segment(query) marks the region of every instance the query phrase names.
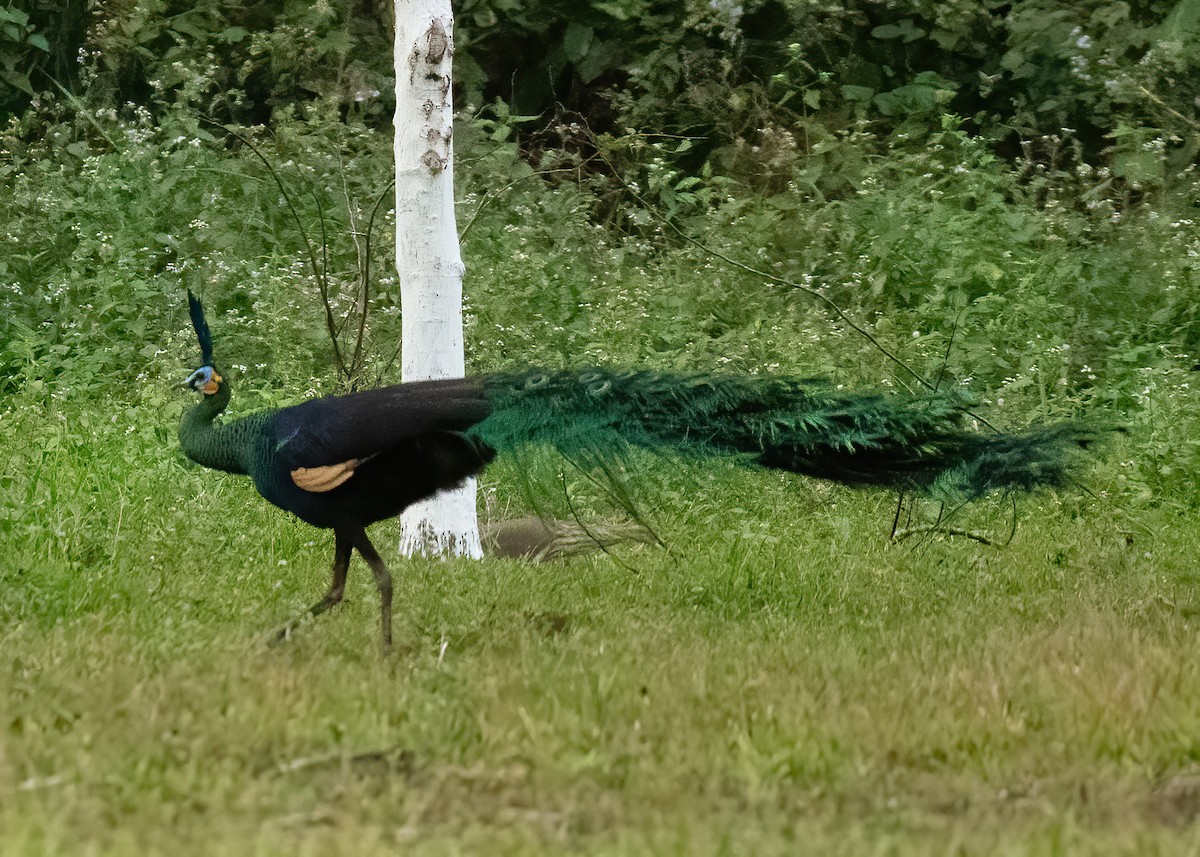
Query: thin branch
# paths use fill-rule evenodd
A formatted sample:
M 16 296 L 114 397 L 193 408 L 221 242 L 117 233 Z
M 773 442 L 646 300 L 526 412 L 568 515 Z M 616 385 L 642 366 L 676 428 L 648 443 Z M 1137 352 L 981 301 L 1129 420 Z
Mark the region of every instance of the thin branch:
M 896 510 L 894 516 L 891 528 L 890 538 L 894 539 L 899 528 L 899 522 L 902 511 L 904 507 L 904 491 L 900 490 L 898 493 Z
M 328 242 L 324 209 L 319 196 L 310 182 L 308 189 L 318 208 L 321 231 L 322 260 L 320 273 L 317 279 L 319 291 L 324 306 L 327 331 L 333 348 L 339 372 L 344 380 L 349 380 L 350 375 L 342 356 L 338 339 L 338 332 L 333 313 L 329 292 L 327 275 L 328 267 Z
M 1140 92 L 1155 104 L 1175 118 L 1189 126 L 1195 131 L 1200 132 L 1200 122 L 1195 120 L 1180 113 L 1165 102 L 1158 96 L 1144 86 L 1139 84 L 1138 88 Z
M 518 184 L 532 178 L 563 172 L 573 172 L 577 167 L 573 165 L 568 167 L 558 167 L 550 169 L 535 171 L 512 180 L 496 190 L 487 192 L 472 214 L 466 225 L 459 231 L 459 241 L 463 240 L 473 226 L 482 211 L 507 191 Z
M 365 762 L 374 762 L 393 759 L 403 763 L 406 751 L 399 747 L 388 747 L 375 750 L 371 750 L 349 753 L 338 751 L 291 759 L 277 764 L 273 770 L 279 774 L 287 774 L 315 767 L 320 767 L 335 764 L 346 764 L 353 765 Z
M 364 242 L 364 246 L 359 311 L 359 326 L 356 334 L 354 359 L 356 367 L 361 364 L 365 335 L 368 301 L 368 292 L 370 284 L 371 240 L 377 214 L 384 200 L 394 188 L 395 182 L 394 177 L 379 195 L 369 217 Z
M 944 378 L 948 364 L 948 360 L 953 346 L 958 326 L 965 308 L 959 312 L 956 316 L 952 326 L 937 379 L 934 385 L 934 390 L 936 391 L 941 388 L 941 383 Z
M 318 261 L 310 239 L 298 212 L 292 197 L 285 186 L 279 173 L 271 163 L 252 141 L 232 128 L 208 117 L 200 116 L 201 121 L 221 129 L 241 142 L 264 164 L 277 186 L 304 242 L 313 275 L 325 300 L 324 276 Z M 334 334 L 331 342 L 338 371 L 344 376 L 345 367 L 335 334 Z M 332 325 L 329 325 L 330 333 L 334 333 Z M 322 219 L 322 229 L 324 232 L 324 223 Z M 328 303 L 326 299 L 326 308 L 328 313 Z
M 342 192 L 349 226 L 348 232 L 354 244 L 356 253 L 356 280 L 361 283 L 362 275 L 362 261 L 363 249 L 360 237 L 359 221 L 356 215 L 354 201 L 348 187 L 344 162 L 339 153 L 338 158 Z M 348 326 L 356 307 L 352 307 L 343 315 L 337 326 L 337 331 L 339 338 Z M 352 374 L 355 370 L 355 360 L 352 356 L 350 365 Z
M 115 152 L 120 148 L 108 133 L 96 120 L 86 108 L 82 101 L 53 77 L 47 76 L 50 81 L 59 89 L 62 94 L 70 103 L 77 115 L 83 116 L 98 134 L 105 139 Z
M 949 536 L 955 536 L 967 538 L 987 546 L 997 546 L 989 537 L 977 532 L 953 527 L 941 527 L 935 524 L 909 527 L 896 531 L 893 536 L 893 541 L 899 542 L 913 535 L 922 534 L 943 534 Z
M 603 482 L 582 466 L 581 462 L 565 455 L 566 460 L 588 481 L 595 487 L 606 494 L 611 502 L 623 509 L 628 516 L 651 536 L 658 545 L 670 551 L 670 548 L 645 519 L 638 508 L 637 503 L 624 479 L 615 474 L 607 461 L 596 453 L 589 454 L 584 453 L 584 457 L 593 469 L 601 471 L 608 478 L 608 482 Z
M 1012 505 L 1012 524 L 1007 538 L 1003 544 L 1006 548 L 1010 544 L 1014 537 L 1017 530 L 1018 520 L 1018 508 L 1016 494 L 1011 492 L 1010 497 Z

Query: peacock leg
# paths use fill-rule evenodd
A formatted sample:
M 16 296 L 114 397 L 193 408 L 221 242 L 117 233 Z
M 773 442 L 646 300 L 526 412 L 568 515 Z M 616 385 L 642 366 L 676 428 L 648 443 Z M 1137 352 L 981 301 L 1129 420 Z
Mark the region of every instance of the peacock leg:
M 382 638 L 384 648 L 390 648 L 392 641 L 392 575 L 366 535 L 365 530 L 359 529 L 354 535 L 354 547 L 367 562 L 375 576 L 381 599 L 381 616 Z
M 329 589 L 324 597 L 310 608 L 308 612 L 315 616 L 342 602 L 353 545 L 352 534 L 338 527 L 335 531 L 335 557 L 332 570 L 333 578 Z
M 308 616 L 317 616 L 339 603 L 343 599 L 349 564 L 353 547 L 353 534 L 340 528 L 335 530 L 335 557 L 332 570 L 333 578 L 329 589 L 324 597 L 303 613 L 286 623 L 275 635 L 275 640 L 283 640 L 289 638 L 293 630 Z

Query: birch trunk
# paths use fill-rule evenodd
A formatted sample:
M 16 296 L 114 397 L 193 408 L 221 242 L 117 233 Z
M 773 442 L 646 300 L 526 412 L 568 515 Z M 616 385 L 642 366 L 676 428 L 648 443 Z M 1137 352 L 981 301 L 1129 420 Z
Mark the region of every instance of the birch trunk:
M 453 23 L 450 0 L 397 0 L 394 50 L 396 89 L 395 133 L 397 261 L 402 303 L 402 380 L 463 377 L 462 281 L 463 271 L 454 212 L 451 72 Z M 449 553 L 481 557 L 473 479 L 462 488 L 410 507 L 401 517 L 400 551 L 405 555 L 443 555 Z

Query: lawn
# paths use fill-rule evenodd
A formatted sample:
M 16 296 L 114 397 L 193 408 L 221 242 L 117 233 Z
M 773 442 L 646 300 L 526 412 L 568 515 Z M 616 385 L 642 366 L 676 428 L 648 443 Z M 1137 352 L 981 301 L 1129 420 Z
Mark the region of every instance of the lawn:
M 1102 496 L 1128 440 L 1114 440 L 1087 490 L 1022 498 L 1010 543 L 1012 505 L 985 500 L 958 523 L 1003 545 L 936 533 L 889 539 L 897 498 L 735 468 L 637 460 L 640 490 L 657 492 L 649 519 L 667 546 L 622 545 L 607 554 L 540 564 L 508 559 L 443 562 L 396 559 L 396 647 L 380 652 L 375 587 L 356 558 L 346 605 L 301 627 L 289 643 L 268 645 L 268 632 L 312 601 L 325 587 L 331 540 L 260 501 L 247 481 L 191 467 L 174 448 L 173 419 L 187 394 L 152 390 L 108 410 L 14 395 L 3 418 L 4 559 L 0 562 L 0 852 L 7 854 L 796 854 L 1188 854 L 1200 847 L 1193 819 L 1200 812 L 1197 522 L 1171 503 L 1128 510 Z M 485 479 L 484 494 L 503 508 L 512 465 Z M 396 539 L 386 523 L 372 533 L 381 546 Z

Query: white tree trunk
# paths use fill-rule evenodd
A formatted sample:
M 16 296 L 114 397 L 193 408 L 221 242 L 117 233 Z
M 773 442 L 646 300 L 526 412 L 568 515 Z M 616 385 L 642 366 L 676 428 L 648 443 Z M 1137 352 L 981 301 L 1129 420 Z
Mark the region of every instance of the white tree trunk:
M 396 99 L 395 128 L 397 263 L 402 298 L 402 380 L 407 381 L 463 377 L 462 280 L 464 269 L 460 254 L 454 210 L 451 71 L 453 23 L 450 0 L 397 0 L 395 38 Z M 477 557 L 482 555 L 477 522 L 474 479 L 461 488 L 408 508 L 401 518 L 400 550 L 404 555 L 452 553 Z

